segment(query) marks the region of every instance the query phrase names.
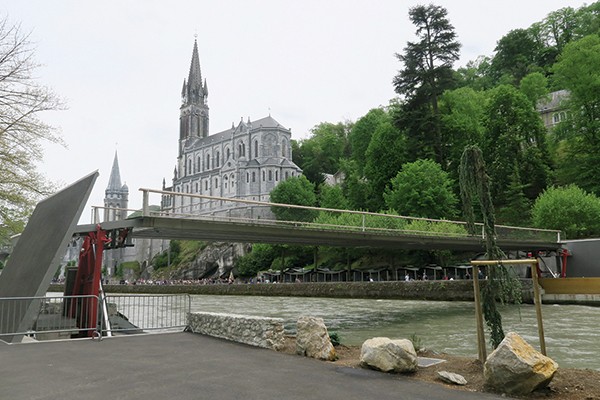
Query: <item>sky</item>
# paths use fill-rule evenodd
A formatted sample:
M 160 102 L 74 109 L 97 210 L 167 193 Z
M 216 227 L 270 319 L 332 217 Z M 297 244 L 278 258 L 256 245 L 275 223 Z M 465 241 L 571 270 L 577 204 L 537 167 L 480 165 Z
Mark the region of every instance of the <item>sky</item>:
M 292 138 L 298 140 L 309 137 L 312 128 L 322 122 L 355 121 L 373 108 L 387 105 L 395 95 L 391 81 L 402 66 L 394 55 L 402 52 L 407 42 L 415 39 L 415 29 L 408 17 L 409 8 L 430 1 L 378 0 L 196 0 L 192 1 L 124 0 L 83 1 L 79 0 L 0 0 L 0 13 L 27 33 L 34 44 L 36 61 L 41 65 L 35 74 L 36 81 L 50 88 L 65 101 L 68 109 L 40 114 L 41 119 L 59 129 L 67 147 L 46 143 L 44 159 L 39 162 L 40 171 L 58 185 L 67 185 L 96 170 L 100 173 L 81 221 L 88 223 L 92 205 L 102 205 L 114 157 L 117 150 L 122 181 L 129 186 L 130 208 L 141 208 L 141 188 L 161 189 L 163 177 L 169 187 L 176 161 L 182 84 L 188 74 L 194 41 L 198 42 L 202 77 L 207 79 L 211 134 L 226 130 L 242 118 L 254 120 L 270 115 L 292 131 Z M 471 0 L 435 0 L 434 4 L 443 6 L 462 46 L 460 59 L 454 67 L 460 67 L 482 55 L 492 56 L 497 41 L 512 29 L 526 28 L 562 7 L 578 8 L 586 3 L 578 0 L 479 1 Z M 160 200 L 156 194 L 150 202 L 158 205 Z

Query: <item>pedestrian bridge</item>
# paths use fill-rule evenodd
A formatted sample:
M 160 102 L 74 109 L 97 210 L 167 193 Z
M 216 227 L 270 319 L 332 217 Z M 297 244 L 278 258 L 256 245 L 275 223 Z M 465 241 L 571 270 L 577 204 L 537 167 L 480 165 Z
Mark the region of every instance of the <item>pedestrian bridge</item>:
M 100 212 L 104 210 L 105 215 L 116 210 L 103 207 L 93 207 L 92 224 L 76 226 L 75 234 L 84 234 L 95 230 L 98 224 L 104 230 L 111 231 L 130 228 L 129 236 L 134 238 L 220 241 L 321 246 L 419 249 L 426 250 L 448 249 L 452 250 L 485 251 L 485 240 L 481 223 L 476 226 L 481 234 L 469 235 L 465 222 L 411 217 L 349 210 L 330 209 L 283 204 L 147 189 L 139 189 L 143 194 L 143 206 L 141 211 L 117 209 L 132 213 L 124 220 L 100 223 Z M 517 250 L 555 250 L 561 247 L 560 231 L 504 226 L 498 225 L 496 229 L 497 243 L 504 251 Z M 255 207 L 279 207 L 304 210 L 322 214 L 326 212 L 330 217 L 317 217 L 313 222 L 272 220 L 261 218 L 240 218 L 232 210 L 250 206 Z M 153 209 L 150 205 L 150 196 L 168 196 L 186 198 L 179 202 L 180 206 L 168 212 Z M 223 207 L 218 215 L 203 210 L 203 206 L 209 202 L 217 202 L 221 205 L 231 204 L 231 208 Z

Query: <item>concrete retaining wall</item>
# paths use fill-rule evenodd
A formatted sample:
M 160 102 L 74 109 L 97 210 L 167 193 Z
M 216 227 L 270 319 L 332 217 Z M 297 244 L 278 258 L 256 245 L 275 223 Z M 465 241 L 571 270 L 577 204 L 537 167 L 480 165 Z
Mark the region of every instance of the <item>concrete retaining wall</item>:
M 277 318 L 246 316 L 231 314 L 214 313 L 204 312 L 188 313 L 188 326 L 192 332 L 221 338 L 254 346 L 278 350 L 284 346 L 284 328 L 283 319 Z

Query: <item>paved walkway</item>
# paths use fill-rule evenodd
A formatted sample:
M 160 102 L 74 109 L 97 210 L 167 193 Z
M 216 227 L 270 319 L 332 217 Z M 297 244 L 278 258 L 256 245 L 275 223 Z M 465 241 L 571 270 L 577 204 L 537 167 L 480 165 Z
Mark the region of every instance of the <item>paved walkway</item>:
M 101 400 L 228 399 L 260 400 L 279 399 L 292 400 L 325 399 L 329 400 L 404 399 L 454 400 L 459 399 L 507 399 L 505 397 L 457 391 L 395 375 L 337 366 L 335 364 L 248 346 L 190 333 L 175 333 L 109 338 L 102 341 L 83 340 L 7 345 L 0 341 L 0 400 L 41 400 L 86 399 Z

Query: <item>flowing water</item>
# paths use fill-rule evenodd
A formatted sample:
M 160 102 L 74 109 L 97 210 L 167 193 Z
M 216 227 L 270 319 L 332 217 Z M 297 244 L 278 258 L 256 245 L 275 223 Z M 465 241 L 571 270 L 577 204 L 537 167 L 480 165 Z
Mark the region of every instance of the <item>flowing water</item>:
M 305 315 L 323 318 L 330 332 L 337 332 L 344 345 L 361 345 L 364 340 L 378 336 L 394 338 L 409 338 L 414 335 L 419 339 L 424 347 L 440 352 L 477 357 L 476 326 L 473 302 L 444 302 L 393 300 L 309 298 L 285 297 L 233 296 L 193 295 L 191 305 L 191 312 L 218 312 L 283 318 L 287 330 L 293 330 L 298 317 Z M 547 352 L 562 368 L 587 368 L 600 370 L 600 332 L 597 325 L 600 320 L 600 307 L 573 305 L 543 305 L 542 310 Z M 539 351 L 536 314 L 533 305 L 501 307 L 505 332 L 515 331 Z

